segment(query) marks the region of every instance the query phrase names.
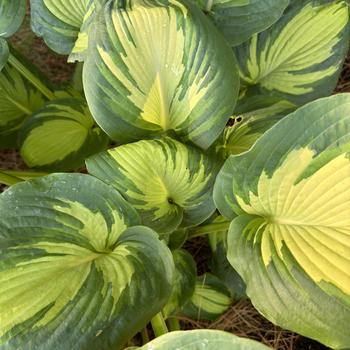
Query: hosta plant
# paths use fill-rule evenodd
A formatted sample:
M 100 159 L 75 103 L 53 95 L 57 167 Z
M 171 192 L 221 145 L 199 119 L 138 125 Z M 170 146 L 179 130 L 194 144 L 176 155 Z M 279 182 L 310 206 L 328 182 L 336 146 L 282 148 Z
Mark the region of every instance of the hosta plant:
M 334 349 L 350 349 L 350 94 L 332 95 L 349 46 L 349 13 L 347 0 L 61 0 L 30 0 L 31 29 L 56 53 L 68 55 L 68 62 L 79 61 L 74 81 L 67 86 L 54 86 L 11 46 L 10 36 L 18 29 L 26 11 L 24 0 L 0 0 L 0 148 L 17 148 L 28 169 L 21 171 L 0 169 L 0 181 L 9 187 L 0 196 L 0 349 L 89 349 L 116 350 L 125 348 L 147 350 L 266 349 L 265 345 L 215 330 L 181 331 L 181 318 L 210 321 L 218 319 L 236 299 L 249 298 L 259 312 L 275 324 L 320 342 Z M 199 267 L 186 242 L 200 236 L 207 237 L 212 254 L 206 271 Z

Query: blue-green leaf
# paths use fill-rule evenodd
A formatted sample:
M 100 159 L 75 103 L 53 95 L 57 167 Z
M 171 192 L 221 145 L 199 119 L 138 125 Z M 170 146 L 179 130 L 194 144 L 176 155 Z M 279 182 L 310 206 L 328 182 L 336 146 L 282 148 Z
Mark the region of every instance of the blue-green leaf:
M 264 345 L 249 339 L 241 338 L 229 333 L 215 330 L 193 330 L 191 331 L 182 331 L 172 332 L 162 336 L 141 347 L 140 350 L 179 350 L 177 349 L 186 350 L 229 350 L 268 350 L 269 348 Z
M 175 274 L 173 284 L 172 293 L 169 299 L 162 312 L 165 318 L 167 318 L 172 315 L 176 314 L 182 307 L 192 296 L 194 292 L 196 283 L 197 271 L 196 264 L 193 258 L 189 253 L 184 250 L 176 250 L 172 252 L 175 266 Z
M 0 338 L 0 348 L 10 350 L 27 349 L 118 350 L 123 348 L 126 342 L 156 314 L 163 308 L 171 293 L 174 264 L 171 253 L 155 232 L 148 228 L 140 226 L 137 213 L 116 191 L 93 177 L 81 174 L 56 174 L 16 185 L 0 195 Z
M 116 188 L 139 212 L 144 224 L 161 233 L 170 233 L 180 226 L 185 227 L 198 225 L 211 216 L 215 209 L 212 197 L 212 189 L 218 169 L 218 163 L 211 157 L 203 154 L 200 150 L 194 147 L 185 145 L 170 138 L 164 138 L 157 140 L 146 140 L 120 146 L 89 158 L 86 163 L 89 173 L 97 177 Z
M 8 45 L 5 39 L 13 35 L 17 30 L 21 24 L 24 18 L 26 10 L 26 0 L 1 0 L 0 5 L 0 72 L 6 63 L 9 55 L 9 50 Z
M 251 39 L 234 50 L 238 59 L 242 83 L 248 90 L 254 87 L 258 89 L 260 94 L 269 97 L 274 96 L 300 105 L 320 97 L 330 95 L 335 87 L 343 61 L 346 56 L 349 44 L 349 15 L 348 2 L 344 0 L 327 1 L 321 0 L 306 1 L 302 0 L 293 0 L 281 19 L 264 32 L 254 35 Z
M 107 0 L 30 0 L 31 6 L 31 10 L 32 28 L 37 35 L 43 38 L 48 46 L 57 53 L 69 55 L 69 61 L 84 60 L 86 50 L 88 46 L 88 42 L 89 28 L 96 11 L 96 7 L 101 6 Z
M 0 3 L 0 37 L 8 38 L 16 32 L 20 26 L 24 18 L 26 10 L 26 0 L 2 0 Z
M 214 196 L 217 207 L 224 215 L 234 219 L 228 233 L 228 259 L 247 284 L 247 294 L 257 309 L 267 318 L 278 325 L 319 341 L 332 348 L 343 349 L 350 347 L 349 323 L 350 319 L 350 94 L 342 94 L 312 102 L 284 118 L 260 138 L 250 151 L 228 159 L 217 178 Z
M 183 141 L 189 141 L 202 148 L 207 148 L 218 138 L 234 108 L 239 88 L 238 72 L 232 51 L 222 36 L 198 8 L 186 1 L 171 0 L 127 0 L 125 8 L 120 5 L 120 1 L 108 2 L 95 19 L 93 30 L 90 35 L 89 51 L 84 65 L 83 78 L 85 93 L 94 118 L 104 131 L 114 140 L 124 143 L 152 137 L 172 130 Z
M 244 42 L 250 38 L 253 34 L 261 32 L 269 27 L 274 23 L 282 16 L 283 12 L 289 3 L 289 0 L 196 0 L 205 12 L 210 17 L 225 36 L 230 45 L 235 46 Z

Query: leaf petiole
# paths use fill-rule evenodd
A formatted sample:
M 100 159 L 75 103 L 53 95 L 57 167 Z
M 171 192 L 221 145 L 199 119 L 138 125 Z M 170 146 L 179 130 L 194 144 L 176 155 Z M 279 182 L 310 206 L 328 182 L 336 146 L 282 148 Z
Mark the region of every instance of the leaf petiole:
M 23 181 L 25 181 L 22 179 L 11 175 L 5 174 L 7 173 L 0 172 L 0 184 L 3 184 L 7 186 L 11 186 Z
M 171 317 L 167 319 L 168 329 L 169 327 L 170 331 L 177 331 L 181 330 L 181 327 L 178 319 L 174 317 Z
M 163 316 L 161 312 L 152 318 L 151 323 L 155 336 L 158 337 L 165 334 L 169 332 Z
M 46 97 L 50 100 L 56 99 L 55 98 L 55 96 L 53 92 L 37 77 L 20 62 L 14 55 L 10 53 L 9 55 L 8 62 L 24 77 L 34 86 Z
M 7 175 L 18 178 L 21 180 L 27 180 L 44 176 L 51 174 L 46 172 L 29 171 L 25 171 L 7 170 L 0 170 L 1 173 Z
M 197 237 L 202 236 L 219 231 L 224 231 L 228 230 L 231 223 L 231 221 L 224 221 L 226 222 L 215 223 L 196 227 L 189 230 L 188 235 L 188 239 L 191 239 Z

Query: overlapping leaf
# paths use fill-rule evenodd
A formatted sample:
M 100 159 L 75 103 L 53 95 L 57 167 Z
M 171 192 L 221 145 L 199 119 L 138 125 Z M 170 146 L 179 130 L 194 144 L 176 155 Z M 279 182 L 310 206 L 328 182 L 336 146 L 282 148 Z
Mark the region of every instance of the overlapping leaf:
M 164 317 L 167 318 L 172 315 L 178 312 L 182 307 L 192 296 L 194 292 L 196 283 L 197 271 L 196 264 L 192 256 L 187 251 L 178 249 L 173 252 L 173 257 L 175 266 L 174 279 L 173 284 L 172 293 L 167 303 L 162 311 Z
M 87 175 L 77 174 L 55 174 L 48 177 L 16 185 L 0 196 L 0 247 L 1 252 L 0 275 L 0 348 L 9 350 L 27 349 L 88 349 L 97 350 L 122 349 L 129 338 L 145 325 L 163 307 L 170 295 L 172 286 L 173 264 L 171 253 L 155 232 L 145 227 L 139 226 L 129 227 L 139 223 L 138 214 L 117 192 L 100 181 Z
M 86 105 L 83 101 L 76 99 L 64 99 L 52 101 L 46 104 L 44 108 L 35 113 L 23 126 L 20 132 L 21 155 L 28 166 L 34 168 L 46 168 L 58 170 L 69 170 L 78 168 L 84 164 L 85 158 L 106 148 L 108 143 L 108 137 L 104 134 L 100 128 L 96 126 Z
M 183 331 L 171 332 L 156 339 L 140 348 L 140 350 L 175 350 L 179 349 L 186 350 L 204 350 L 209 349 L 232 350 L 269 350 L 266 346 L 258 343 L 249 339 L 240 338 L 229 333 L 215 330 L 193 330 L 191 331 Z
M 182 311 L 187 317 L 198 320 L 206 320 L 213 321 L 225 313 L 232 303 L 232 297 L 230 292 L 222 281 L 214 275 L 208 273 L 197 278 L 195 289 L 191 298 L 183 307 Z
M 249 152 L 229 158 L 218 177 L 215 187 L 215 201 L 221 212 L 228 217 L 239 215 L 231 224 L 228 240 L 228 259 L 247 284 L 247 293 L 260 312 L 273 322 L 283 327 L 315 339 L 333 348 L 342 349 L 350 347 L 350 336 L 348 329 L 350 318 L 350 165 L 349 157 L 350 145 L 350 95 L 343 94 L 313 102 L 283 119 L 260 139 Z
M 245 292 L 246 286 L 242 279 L 229 262 L 227 258 L 227 239 L 228 229 L 225 230 L 220 230 L 212 232 L 208 235 L 209 244 L 212 252 L 212 256 L 210 262 L 210 272 L 215 276 L 219 278 L 221 282 L 223 282 L 230 292 L 234 299 L 243 299 L 247 297 Z M 213 224 L 227 223 L 227 220 L 221 216 L 219 216 L 213 220 Z
M 91 43 L 84 67 L 84 87 L 89 105 L 96 121 L 111 138 L 123 143 L 152 137 L 173 130 L 182 140 L 189 141 L 203 148 L 209 147 L 220 134 L 233 110 L 239 87 L 237 67 L 231 50 L 221 35 L 197 7 L 184 1 L 154 0 L 135 0 L 126 2 L 126 7 L 122 9 L 119 1 L 109 2 L 95 19 L 96 25 L 91 37 Z
M 253 86 L 257 86 L 259 93 L 268 96 L 274 96 L 298 104 L 302 104 L 311 100 L 331 94 L 336 84 L 340 70 L 348 49 L 349 41 L 349 13 L 347 1 L 343 0 L 330 1 L 318 0 L 313 1 L 293 0 L 280 20 L 264 32 L 254 35 L 251 40 L 236 48 L 235 52 L 238 59 L 242 82 L 248 90 Z
M 118 147 L 92 157 L 86 161 L 89 173 L 112 185 L 137 209 L 141 216 L 144 224 L 162 233 L 169 233 L 173 231 L 180 225 L 186 227 L 199 224 L 205 220 L 216 210 L 212 198 L 212 188 L 218 169 L 218 164 L 211 158 L 196 148 L 188 146 L 169 138 L 157 140 L 145 140 Z
M 103 5 L 107 0 L 31 0 L 31 8 L 32 28 L 37 35 L 43 37 L 46 43 L 50 48 L 59 53 L 70 55 L 69 60 L 72 61 L 84 59 L 85 52 L 88 46 L 88 33 L 90 25 L 95 14 L 96 8 Z
M 7 148 L 17 146 L 17 135 L 20 128 L 26 119 L 31 116 L 33 112 L 41 108 L 44 104 L 44 100 L 40 92 L 39 92 L 26 82 L 18 72 L 8 64 L 4 68 L 0 73 L 0 148 Z
M 230 45 L 235 46 L 244 42 L 250 38 L 253 34 L 261 32 L 269 27 L 278 20 L 289 3 L 289 0 L 205 0 L 197 0 L 203 9 L 212 19 L 225 36 Z
M 230 155 L 240 154 L 250 149 L 253 144 L 270 128 L 291 111 L 295 109 L 296 106 L 287 101 L 272 102 L 271 99 L 263 98 L 263 104 L 256 103 L 251 99 L 247 100 L 250 102 L 248 112 L 242 104 L 241 108 L 236 110 L 237 115 L 231 119 L 233 125 L 227 126 L 224 131 L 222 138 L 217 141 L 216 150 L 220 152 L 223 157 L 226 158 Z
M 2 0 L 0 3 L 0 72 L 5 65 L 9 54 L 9 50 L 8 45 L 5 39 L 13 35 L 17 30 L 21 24 L 24 18 L 26 9 L 26 0 Z

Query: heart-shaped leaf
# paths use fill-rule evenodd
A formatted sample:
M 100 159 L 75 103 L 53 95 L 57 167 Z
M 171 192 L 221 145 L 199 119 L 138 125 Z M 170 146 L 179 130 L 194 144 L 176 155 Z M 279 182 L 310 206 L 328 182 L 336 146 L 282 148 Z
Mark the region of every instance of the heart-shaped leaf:
M 233 47 L 244 42 L 250 38 L 253 34 L 261 32 L 269 27 L 278 20 L 289 3 L 289 0 L 224 0 L 197 0 L 197 1 L 205 12 L 211 17 L 216 25 L 222 32 L 228 41 Z
M 44 100 L 40 92 L 35 89 L 26 81 L 23 78 L 18 71 L 8 64 L 4 68 L 0 73 L 0 148 L 8 148 L 17 146 L 17 135 L 20 128 L 26 119 L 31 116 L 33 112 L 41 108 L 44 104 Z
M 224 313 L 225 313 L 232 303 L 232 297 L 230 292 L 224 283 L 217 277 L 211 274 L 207 273 L 202 276 L 198 277 L 196 283 L 194 292 L 191 298 L 183 307 L 182 312 L 184 315 L 195 320 L 203 320 L 214 321 Z
M 48 46 L 57 53 L 69 55 L 69 61 L 83 60 L 88 46 L 88 34 L 90 25 L 95 14 L 96 8 L 102 5 L 107 0 L 30 0 L 31 4 L 31 11 L 32 27 L 34 31 L 38 36 L 43 37 Z
M 87 106 L 83 100 L 70 98 L 50 101 L 40 110 L 35 113 L 23 126 L 19 135 L 21 148 L 21 156 L 29 167 L 34 168 L 42 168 L 58 170 L 70 170 L 83 166 L 85 158 L 100 151 L 107 148 L 108 138 L 99 127 L 96 126 Z
M 43 178 L 15 185 L 0 196 L 0 247 L 1 252 L 0 273 L 0 347 L 9 350 L 28 349 L 88 349 L 97 350 L 122 349 L 126 342 L 156 314 L 160 311 L 170 296 L 174 266 L 170 251 L 154 231 L 142 226 L 129 227 L 139 223 L 138 215 L 130 205 L 113 189 L 89 175 L 77 174 L 55 174 Z
M 233 110 L 237 96 L 239 85 L 238 72 L 232 51 L 220 34 L 198 7 L 183 1 L 156 0 L 151 2 L 144 0 L 127 0 L 125 7 L 121 7 L 122 1 L 113 1 L 106 4 L 103 10 L 96 16 L 95 21 L 83 74 L 84 87 L 89 106 L 96 121 L 112 139 L 124 143 L 152 137 L 173 130 L 182 140 L 191 142 L 203 148 L 208 148 L 220 134 Z
M 171 332 L 158 338 L 138 349 L 143 350 L 205 350 L 209 349 L 228 350 L 268 350 L 269 348 L 264 345 L 252 340 L 238 337 L 230 333 L 214 330 L 194 330 L 190 331 L 181 331 Z
M 283 119 L 259 139 L 250 151 L 238 156 L 231 156 L 226 162 L 217 179 L 215 187 L 215 202 L 220 211 L 227 216 L 234 218 L 228 235 L 228 259 L 247 284 L 247 294 L 260 312 L 275 324 L 315 339 L 332 348 L 343 349 L 350 347 L 349 323 L 350 319 L 350 163 L 349 159 L 350 145 L 350 94 L 343 94 L 313 102 Z
M 218 163 L 210 157 L 202 153 L 199 149 L 185 145 L 170 138 L 165 138 L 158 140 L 146 140 L 121 146 L 89 158 L 86 163 L 89 173 L 95 176 L 116 188 L 124 197 L 130 203 L 137 209 L 140 214 L 144 224 L 162 233 L 172 233 L 180 224 L 184 227 L 196 225 L 204 221 L 216 210 L 212 198 L 212 189 L 218 169 Z
M 268 97 L 274 96 L 298 104 L 302 104 L 320 97 L 330 95 L 335 87 L 349 44 L 349 15 L 348 4 L 346 0 L 325 1 L 321 0 L 308 1 L 300 0 L 293 0 L 281 19 L 264 32 L 254 35 L 251 39 L 234 50 L 238 59 L 241 79 L 247 90 L 255 86 L 259 89 L 259 93 Z

